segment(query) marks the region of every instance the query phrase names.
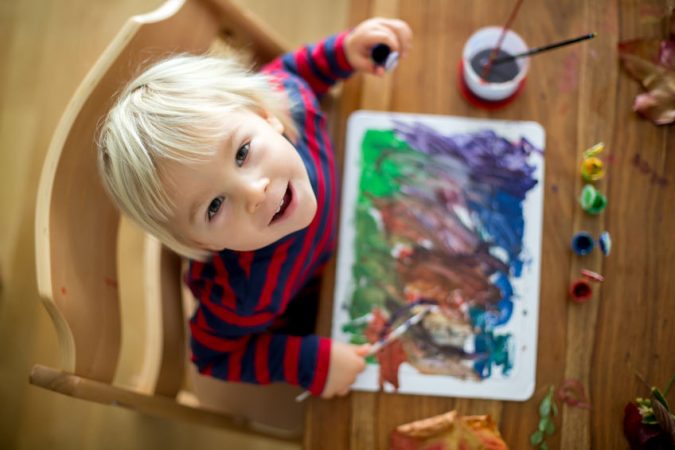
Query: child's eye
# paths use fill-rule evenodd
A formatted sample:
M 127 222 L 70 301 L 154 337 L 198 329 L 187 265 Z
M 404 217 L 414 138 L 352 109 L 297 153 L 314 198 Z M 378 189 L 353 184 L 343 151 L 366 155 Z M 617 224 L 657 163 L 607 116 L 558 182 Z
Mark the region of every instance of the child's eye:
M 207 212 L 208 220 L 211 221 L 213 217 L 217 214 L 221 206 L 223 201 L 223 197 L 218 197 L 214 199 L 213 199 L 211 203 L 209 204 Z
M 246 160 L 250 149 L 250 145 L 251 144 L 247 143 L 243 145 L 237 150 L 235 157 L 236 163 L 240 168 Z

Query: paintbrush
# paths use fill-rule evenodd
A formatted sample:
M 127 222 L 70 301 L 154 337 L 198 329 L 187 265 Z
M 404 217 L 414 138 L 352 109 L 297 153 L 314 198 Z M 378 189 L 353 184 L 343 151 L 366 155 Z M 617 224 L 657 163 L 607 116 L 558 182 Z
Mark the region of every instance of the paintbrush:
M 547 51 L 593 38 L 597 36 L 597 33 L 593 32 L 588 34 L 540 47 L 529 50 L 525 52 L 514 55 L 503 56 L 495 59 L 492 62 L 492 66 L 514 60 L 519 58 L 531 56 Z
M 486 80 L 489 73 L 491 69 L 493 60 L 495 59 L 501 47 L 502 43 L 507 31 L 515 19 L 519 10 L 523 0 L 517 0 L 517 1 L 508 18 L 503 28 L 499 38 L 496 45 L 490 54 L 487 63 L 483 68 L 480 78 Z
M 412 327 L 420 322 L 428 313 L 437 308 L 435 305 L 427 305 L 424 309 L 408 319 L 385 336 L 376 342 L 364 356 L 364 358 L 374 355 L 386 346 L 402 336 L 404 334 Z M 311 394 L 310 391 L 305 391 L 296 397 L 296 402 L 300 402 L 305 400 Z
M 366 357 L 372 356 L 378 352 L 384 347 L 400 337 L 412 327 L 417 324 L 431 311 L 437 307 L 434 305 L 428 305 L 424 309 L 408 319 L 384 337 L 379 340 L 374 344 L 372 346 L 365 356 Z

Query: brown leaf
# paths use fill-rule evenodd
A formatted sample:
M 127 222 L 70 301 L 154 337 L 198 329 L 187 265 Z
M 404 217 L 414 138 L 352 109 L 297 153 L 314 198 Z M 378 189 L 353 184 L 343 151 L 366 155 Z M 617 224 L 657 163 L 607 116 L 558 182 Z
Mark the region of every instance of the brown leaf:
M 634 111 L 639 113 L 658 125 L 666 125 L 675 122 L 675 98 L 670 94 L 656 90 L 636 96 L 633 106 Z
M 630 76 L 640 82 L 647 92 L 637 96 L 633 105 L 634 110 L 658 125 L 662 125 L 675 122 L 675 14 L 672 5 L 668 10 L 669 29 L 670 35 L 665 39 L 636 39 L 619 43 L 618 48 L 619 54 L 623 67 Z
M 623 54 L 621 58 L 624 68 L 630 76 L 638 81 L 647 89 L 652 89 L 658 82 L 662 78 L 669 72 L 664 68 L 639 56 L 631 54 Z
M 658 65 L 659 59 L 660 47 L 661 39 L 633 39 L 635 40 L 623 41 L 618 46 L 619 56 L 623 58 L 627 56 L 632 56 Z
M 634 101 L 633 109 L 659 126 L 675 122 L 675 71 L 668 70 L 663 67 L 631 54 L 625 54 L 621 56 L 624 68 L 633 78 L 639 81 L 648 92 L 639 94 Z
M 398 373 L 400 365 L 407 360 L 407 356 L 399 339 L 382 348 L 376 355 L 380 368 L 380 388 L 383 388 L 385 382 L 390 383 L 397 391 L 399 387 L 399 382 Z
M 655 416 L 658 422 L 660 427 L 667 433 L 671 436 L 671 438 L 675 443 L 675 419 L 671 415 L 663 404 L 652 394 L 651 399 L 652 408 Z

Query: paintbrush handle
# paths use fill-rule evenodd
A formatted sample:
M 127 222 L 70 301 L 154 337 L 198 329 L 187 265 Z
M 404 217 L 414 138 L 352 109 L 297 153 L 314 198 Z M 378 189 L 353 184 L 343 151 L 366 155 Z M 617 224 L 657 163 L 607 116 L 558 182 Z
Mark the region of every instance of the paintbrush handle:
M 366 355 L 366 357 L 371 356 L 379 352 L 382 348 L 400 337 L 405 333 L 413 326 L 420 322 L 433 308 L 432 306 L 428 306 L 422 311 L 418 313 L 404 322 L 383 338 L 378 341 L 374 344 Z
M 576 43 L 585 40 L 593 38 L 598 34 L 594 32 L 592 33 L 577 37 L 533 49 L 519 54 L 500 57 L 493 60 L 492 65 L 495 65 L 514 60 L 523 57 L 531 56 L 542 52 L 547 51 L 564 46 Z

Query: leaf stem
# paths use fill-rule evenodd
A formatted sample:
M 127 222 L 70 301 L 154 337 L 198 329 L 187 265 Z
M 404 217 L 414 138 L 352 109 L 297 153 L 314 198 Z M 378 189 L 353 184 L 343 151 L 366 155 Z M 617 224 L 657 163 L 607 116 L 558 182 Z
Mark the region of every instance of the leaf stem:
M 671 377 L 663 393 L 663 397 L 667 397 L 668 393 L 675 383 L 675 371 L 671 376 Z

